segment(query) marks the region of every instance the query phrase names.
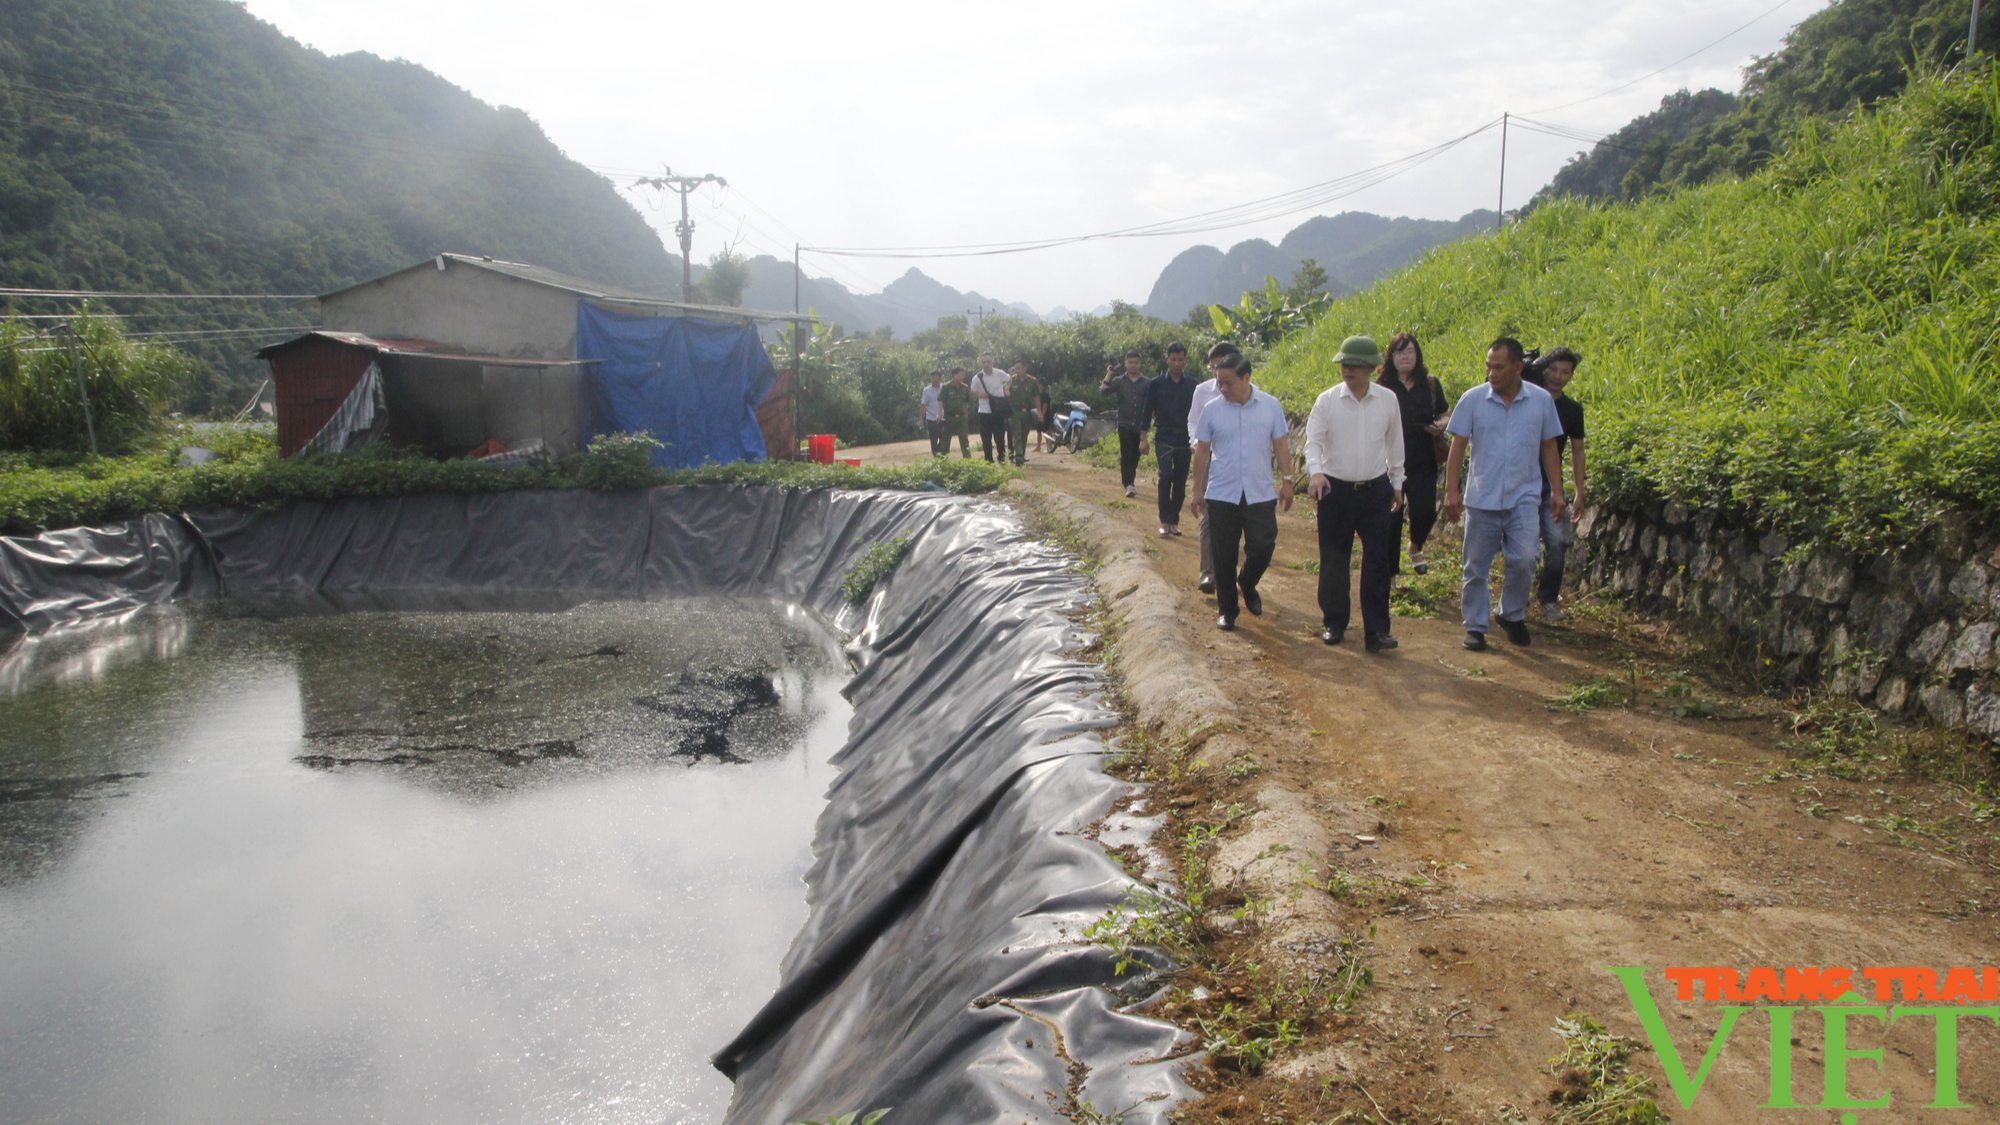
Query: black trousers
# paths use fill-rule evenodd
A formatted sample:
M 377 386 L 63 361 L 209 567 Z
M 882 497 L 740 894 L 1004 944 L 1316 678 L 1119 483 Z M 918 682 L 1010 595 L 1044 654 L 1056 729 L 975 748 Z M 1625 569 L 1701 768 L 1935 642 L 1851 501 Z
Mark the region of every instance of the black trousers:
M 1410 549 L 1414 552 L 1423 550 L 1435 525 L 1438 514 L 1438 469 L 1410 471 L 1405 482 L 1405 507 L 1393 516 L 1392 543 L 1401 544 L 1406 514 L 1408 519 Z
M 992 413 L 982 413 L 977 415 L 979 421 L 981 445 L 984 458 L 988 461 L 994 461 L 996 451 L 1000 461 L 1004 464 L 1008 459 L 1008 419 Z
M 1390 510 L 1395 493 L 1386 476 L 1357 484 L 1330 478 L 1329 492 L 1318 502 L 1317 517 L 1320 554 L 1318 597 L 1325 627 L 1344 631 L 1350 623 L 1350 564 L 1354 539 L 1359 536 L 1362 546 L 1360 596 L 1364 630 L 1379 635 L 1390 633 L 1389 601 L 1399 547 Z
M 1158 496 L 1159 522 L 1164 526 L 1177 526 L 1185 500 L 1186 485 L 1191 462 L 1191 449 L 1156 443 L 1156 451 L 1160 472 Z
M 1277 500 L 1249 503 L 1229 503 L 1210 500 L 1206 503 L 1211 533 L 1217 604 L 1221 615 L 1232 620 L 1238 616 L 1239 588 L 1253 591 L 1270 565 L 1278 535 Z M 1243 550 L 1242 567 L 1238 569 L 1239 541 Z
M 930 451 L 933 457 L 943 457 L 948 449 L 948 439 L 945 429 L 945 423 L 941 420 L 926 420 L 926 426 L 930 447 Z
M 1143 431 L 1119 428 L 1121 480 L 1124 486 L 1131 487 L 1135 484 L 1137 467 L 1140 457 L 1140 445 L 1143 439 Z

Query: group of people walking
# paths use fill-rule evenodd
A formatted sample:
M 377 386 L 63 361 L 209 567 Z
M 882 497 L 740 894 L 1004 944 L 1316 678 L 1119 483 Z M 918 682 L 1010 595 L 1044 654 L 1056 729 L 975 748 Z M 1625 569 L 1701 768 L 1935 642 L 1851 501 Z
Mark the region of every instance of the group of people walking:
M 1341 379 L 1317 397 L 1304 427 L 1305 490 L 1314 503 L 1320 552 L 1319 596 L 1324 644 L 1343 644 L 1353 618 L 1350 567 L 1354 542 L 1362 544 L 1359 592 L 1364 647 L 1373 653 L 1395 648 L 1389 600 L 1407 529 L 1410 565 L 1417 575 L 1429 572 L 1425 549 L 1439 514 L 1465 523 L 1461 600 L 1465 648 L 1484 651 L 1495 616 L 1487 580 L 1496 554 L 1505 559 L 1506 576 L 1496 620 L 1512 644 L 1532 643 L 1526 620 L 1538 556 L 1542 565 L 1538 596 L 1546 620 L 1561 620 L 1559 595 L 1571 524 L 1561 462 L 1569 453 L 1579 511 L 1586 482 L 1583 407 L 1565 394 L 1580 357 L 1562 347 L 1532 362 L 1518 340 L 1502 336 L 1486 352 L 1486 380 L 1449 403 L 1414 334 L 1393 336 L 1386 356 L 1370 336 L 1350 336 L 1334 359 Z M 1172 344 L 1166 373 L 1143 379 L 1135 352 L 1121 377 L 1108 376 L 1102 390 L 1117 392 L 1121 475 L 1127 496 L 1136 495 L 1136 466 L 1146 451 L 1149 425 L 1159 464 L 1159 535 L 1179 535 L 1182 502 L 1200 522 L 1200 590 L 1215 595 L 1219 629 L 1234 629 L 1240 612 L 1263 613 L 1258 586 L 1270 564 L 1278 536 L 1277 512 L 1293 506 L 1291 431 L 1278 399 L 1253 386 L 1251 361 L 1230 343 L 1219 343 L 1206 357 L 1211 378 L 1197 384 L 1185 372 L 1186 348 Z
M 996 369 L 992 352 L 979 355 L 976 371 L 969 376 L 963 367 L 953 367 L 948 374 L 934 371 L 921 395 L 921 407 L 933 457 L 947 457 L 955 435 L 962 458 L 970 458 L 970 429 L 976 420 L 984 460 L 1025 465 L 1027 436 L 1034 432 L 1038 453 L 1053 411 L 1045 383 L 1029 373 L 1026 361 L 1017 361 L 1007 372 Z
M 1316 398 L 1304 426 L 1304 489 L 1316 507 L 1323 643 L 1343 644 L 1353 617 L 1350 570 L 1355 540 L 1361 543 L 1359 594 L 1363 644 L 1370 653 L 1395 648 L 1389 601 L 1407 533 L 1409 564 L 1418 576 L 1429 572 L 1426 548 L 1439 516 L 1464 523 L 1461 603 L 1466 649 L 1483 651 L 1495 619 L 1512 644 L 1531 644 L 1527 618 L 1531 593 L 1548 621 L 1562 620 L 1559 598 L 1572 524 L 1562 468 L 1569 457 L 1577 511 L 1584 505 L 1586 466 L 1584 408 L 1566 393 L 1580 358 L 1566 347 L 1532 359 L 1514 337 L 1499 337 L 1486 351 L 1484 380 L 1450 403 L 1413 333 L 1393 336 L 1385 354 L 1371 336 L 1349 336 L 1334 359 L 1341 378 Z M 1199 522 L 1200 591 L 1215 595 L 1219 629 L 1234 629 L 1241 611 L 1262 615 L 1259 583 L 1270 565 L 1279 532 L 1277 513 L 1293 506 L 1291 429 L 1279 400 L 1253 385 L 1251 360 L 1226 341 L 1207 353 L 1208 379 L 1196 381 L 1184 344 L 1168 346 L 1165 371 L 1149 378 L 1137 349 L 1108 367 L 1098 390 L 1115 398 L 1121 481 L 1127 497 L 1137 496 L 1137 469 L 1149 446 L 1157 458 L 1159 535 L 1179 537 L 1184 506 Z M 955 434 L 962 457 L 970 457 L 969 431 L 976 421 L 985 460 L 1024 464 L 1027 434 L 1040 439 L 1053 414 L 1048 390 L 1020 361 L 1003 373 L 986 352 L 969 378 L 963 367 L 933 374 L 922 398 L 933 456 L 947 456 Z M 1496 554 L 1506 562 L 1500 607 L 1494 612 L 1488 579 Z

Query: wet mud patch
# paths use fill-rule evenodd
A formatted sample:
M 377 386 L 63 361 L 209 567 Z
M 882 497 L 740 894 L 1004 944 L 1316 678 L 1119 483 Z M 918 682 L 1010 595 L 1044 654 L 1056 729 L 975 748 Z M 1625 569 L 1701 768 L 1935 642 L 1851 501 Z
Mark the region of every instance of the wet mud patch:
M 305 728 L 299 764 L 322 771 L 388 770 L 466 795 L 627 768 L 750 763 L 784 755 L 816 721 L 812 684 L 845 669 L 839 651 L 811 640 L 818 628 L 775 603 L 706 602 L 604 602 L 576 605 L 560 612 L 354 613 L 337 616 L 282 617 L 269 624 L 298 659 Z

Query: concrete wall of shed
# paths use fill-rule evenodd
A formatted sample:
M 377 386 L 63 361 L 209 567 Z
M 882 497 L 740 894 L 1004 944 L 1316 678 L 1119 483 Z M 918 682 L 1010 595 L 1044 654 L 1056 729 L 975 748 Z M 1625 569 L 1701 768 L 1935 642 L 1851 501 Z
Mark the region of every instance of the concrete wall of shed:
M 359 332 L 378 337 L 413 337 L 444 343 L 468 353 L 512 358 L 571 359 L 575 356 L 577 295 L 463 264 L 449 263 L 445 271 L 430 265 L 405 271 L 322 300 L 322 326 L 328 330 Z

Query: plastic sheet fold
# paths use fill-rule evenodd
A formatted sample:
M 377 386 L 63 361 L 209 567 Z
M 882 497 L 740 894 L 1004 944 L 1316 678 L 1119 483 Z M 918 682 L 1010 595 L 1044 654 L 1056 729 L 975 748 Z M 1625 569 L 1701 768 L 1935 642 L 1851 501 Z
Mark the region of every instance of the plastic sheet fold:
M 483 590 L 660 597 L 724 594 L 781 598 L 814 608 L 855 634 L 854 718 L 816 832 L 807 921 L 782 963 L 778 991 L 715 1060 L 738 1083 L 728 1125 L 767 1125 L 894 1106 L 886 1125 L 1073 1121 L 1082 1105 L 1134 1124 L 1158 1121 L 1188 1092 L 1178 1076 L 1187 1037 L 1168 1025 L 1119 1010 L 1147 987 L 1081 934 L 1124 899 L 1134 883 L 1098 845 L 1073 833 L 1107 811 L 1126 785 L 1102 774 L 1100 730 L 1116 718 L 1100 701 L 1100 671 L 1067 655 L 1086 639 L 1068 615 L 1087 600 L 1086 583 L 1056 551 L 1027 538 L 1005 510 L 965 498 L 897 493 L 670 487 L 621 493 L 527 492 L 301 504 L 275 512 L 215 511 L 0 541 L 0 620 L 32 630 L 182 596 L 318 597 L 353 605 L 421 590 L 475 600 Z M 909 533 L 912 549 L 861 610 L 842 601 L 841 582 L 870 546 Z

